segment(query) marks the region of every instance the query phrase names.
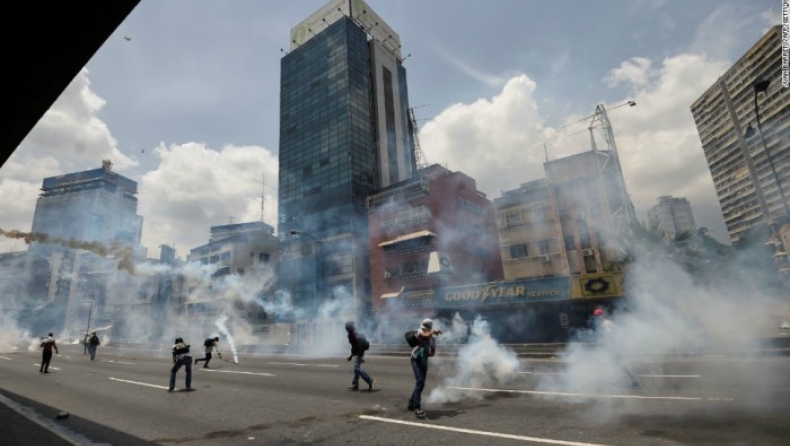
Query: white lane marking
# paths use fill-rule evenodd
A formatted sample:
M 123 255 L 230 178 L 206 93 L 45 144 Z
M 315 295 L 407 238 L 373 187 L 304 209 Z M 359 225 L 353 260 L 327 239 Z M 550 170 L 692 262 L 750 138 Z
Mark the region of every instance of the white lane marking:
M 735 401 L 734 398 L 720 397 L 709 398 L 697 397 L 682 397 L 660 396 L 626 395 L 600 394 L 564 392 L 534 391 L 524 390 L 500 389 L 470 388 L 462 387 L 446 387 L 449 389 L 484 392 L 497 393 L 515 393 L 541 395 L 566 396 L 571 397 L 606 398 L 621 398 L 644 399 L 676 400 L 697 401 Z
M 493 432 L 451 427 L 432 424 L 404 421 L 406 420 L 391 419 L 380 417 L 364 415 L 359 416 L 363 419 L 405 425 L 424 428 L 462 433 L 493 437 L 500 438 L 532 442 L 570 446 L 607 446 L 601 444 L 581 442 L 558 440 L 545 438 L 533 437 Z
M 50 369 L 57 371 L 59 371 L 62 369 L 50 366 L 47 368 Z M 40 369 L 41 365 L 40 363 L 39 363 L 35 363 L 32 365 L 38 366 Z
M 256 372 L 236 371 L 216 370 L 212 369 L 208 369 L 202 368 L 204 369 L 198 369 L 205 372 L 207 372 L 228 373 L 245 374 L 250 375 L 271 376 L 275 376 L 275 374 L 260 372 Z
M 702 375 L 672 375 L 650 374 L 639 374 L 634 376 L 640 377 L 663 378 L 700 378 Z M 514 373 L 521 374 L 548 375 L 565 375 L 588 376 L 584 374 L 574 374 L 566 372 L 537 372 L 523 371 Z M 626 376 L 624 373 L 622 376 Z
M 163 389 L 167 390 L 168 388 L 167 386 L 163 386 L 147 383 L 140 382 L 121 379 L 116 378 L 112 377 L 109 377 L 110 380 L 121 382 L 144 386 L 155 388 Z
M 109 360 L 104 361 L 107 362 L 111 363 L 126 364 L 135 364 L 137 363 L 129 362 L 119 361 Z
M 334 364 L 309 364 L 301 363 L 279 362 L 270 362 L 267 364 L 276 365 L 287 365 L 302 366 L 306 366 L 311 365 L 321 367 L 339 367 L 338 365 Z
M 0 356 L 0 359 L 2 359 L 10 361 L 13 359 L 4 356 Z

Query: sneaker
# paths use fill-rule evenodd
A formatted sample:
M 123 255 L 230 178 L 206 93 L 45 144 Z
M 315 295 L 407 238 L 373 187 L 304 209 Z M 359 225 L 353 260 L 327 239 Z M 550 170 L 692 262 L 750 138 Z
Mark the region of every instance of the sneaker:
M 357 391 L 360 389 L 357 387 L 351 387 L 347 388 L 347 391 Z
M 416 417 L 422 419 L 423 419 L 426 417 L 426 413 L 420 408 L 416 408 L 414 412 Z
M 369 388 L 369 392 L 372 392 L 373 387 L 374 383 L 374 381 L 376 380 L 372 379 L 371 380 L 368 384 Z

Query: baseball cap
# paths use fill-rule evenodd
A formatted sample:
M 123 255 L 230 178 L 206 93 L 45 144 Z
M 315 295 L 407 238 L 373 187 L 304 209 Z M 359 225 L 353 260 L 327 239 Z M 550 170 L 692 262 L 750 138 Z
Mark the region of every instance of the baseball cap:
M 604 315 L 604 310 L 599 308 L 598 308 L 594 310 L 593 315 L 596 316 L 600 316 Z
M 429 318 L 427 318 L 422 321 L 422 325 L 428 328 L 432 328 L 433 321 Z

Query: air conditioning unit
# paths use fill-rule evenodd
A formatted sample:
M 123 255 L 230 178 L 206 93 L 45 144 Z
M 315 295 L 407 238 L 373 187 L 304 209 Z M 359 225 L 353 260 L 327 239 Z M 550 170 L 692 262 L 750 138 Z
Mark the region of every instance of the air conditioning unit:
M 435 273 L 452 274 L 454 271 L 448 255 L 443 252 L 433 251 L 429 253 L 429 258 L 427 272 L 429 274 Z
M 551 261 L 551 257 L 550 254 L 545 254 L 541 256 L 541 257 L 544 262 L 549 262 Z
M 583 249 L 582 251 L 582 255 L 586 257 L 589 257 L 594 255 L 594 253 L 592 249 Z
M 392 275 L 391 274 L 389 271 L 385 271 L 384 273 L 384 277 L 385 279 L 390 278 L 391 278 Z

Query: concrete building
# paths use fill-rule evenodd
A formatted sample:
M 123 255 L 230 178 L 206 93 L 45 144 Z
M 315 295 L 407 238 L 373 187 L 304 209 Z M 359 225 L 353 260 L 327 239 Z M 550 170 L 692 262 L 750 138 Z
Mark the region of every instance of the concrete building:
M 655 225 L 670 240 L 674 239 L 676 234 L 684 232 L 692 232 L 696 230 L 692 209 L 690 204 L 686 198 L 676 198 L 669 196 L 662 196 L 658 198 L 658 203 L 647 212 L 649 225 Z
M 119 269 L 130 268 L 136 259 L 144 259 L 143 250 L 140 246 L 142 219 L 137 213 L 137 183 L 112 171 L 111 161 L 104 160 L 101 168 L 45 178 L 37 201 L 33 219 L 31 241 L 27 251 L 25 270 L 27 305 L 47 304 L 47 310 L 53 314 L 41 322 L 49 326 L 41 329 L 50 330 L 62 327 L 68 330 L 78 307 L 84 306 L 84 301 L 92 301 L 94 318 L 109 321 L 113 303 L 106 300 L 108 295 L 112 299 L 115 293 L 106 293 L 106 283 L 98 283 Z
M 7 314 L 18 311 L 25 283 L 23 282 L 26 253 L 25 250 L 0 254 L 0 312 Z
M 431 309 L 421 312 L 422 302 L 431 302 L 442 287 L 502 280 L 502 271 L 495 213 L 492 201 L 476 188 L 475 180 L 460 172 L 454 172 L 435 164 L 419 171 L 415 178 L 383 188 L 370 196 L 367 201 L 371 244 L 370 248 L 372 303 L 377 319 L 408 318 L 407 322 L 412 324 L 421 317 L 432 317 Z M 388 314 L 394 309 L 386 304 L 390 298 L 399 298 L 395 314 Z M 405 313 L 400 311 L 404 306 L 415 310 Z
M 703 94 L 690 106 L 717 193 L 730 239 L 734 243 L 756 225 L 765 223 L 770 227 L 790 214 L 787 201 L 790 197 L 790 97 L 790 89 L 782 87 L 781 27 L 776 24 L 757 42 Z
M 494 199 L 498 223 L 504 276 L 505 280 L 601 273 L 607 270 L 607 262 L 620 257 L 619 237 L 628 227 L 634 214 L 634 209 L 624 185 L 621 169 L 612 152 L 596 150 L 585 152 L 544 163 L 546 178 L 522 184 L 519 188 L 504 192 L 502 197 Z
M 415 168 L 414 146 L 409 131 L 407 83 L 398 34 L 362 0 L 333 0 L 292 29 L 290 51 L 281 60 L 280 140 L 279 151 L 279 212 L 278 231 L 282 252 L 279 279 L 281 288 L 290 293 L 294 305 L 304 310 L 306 315 L 316 314 L 322 304 L 337 298 L 353 298 L 359 317 L 369 314 L 371 290 L 366 198 L 376 190 L 411 178 Z

